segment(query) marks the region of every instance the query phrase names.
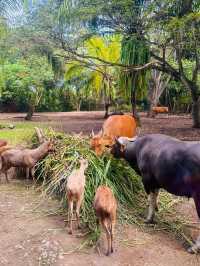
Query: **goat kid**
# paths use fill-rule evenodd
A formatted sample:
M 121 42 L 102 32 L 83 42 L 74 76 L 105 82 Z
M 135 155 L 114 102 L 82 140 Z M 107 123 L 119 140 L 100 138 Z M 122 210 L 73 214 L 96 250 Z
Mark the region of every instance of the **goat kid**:
M 3 174 L 4 172 L 7 182 L 9 182 L 7 174 L 7 171 L 12 167 L 22 167 L 26 168 L 26 179 L 30 178 L 29 177 L 30 172 L 33 179 L 34 179 L 34 168 L 37 162 L 42 159 L 50 152 L 54 151 L 54 144 L 52 141 L 48 140 L 49 141 L 46 141 L 37 148 L 35 149 L 24 149 L 10 148 L 5 151 L 2 152 L 0 158 L 0 163 L 1 167 L 0 169 Z
M 99 186 L 96 192 L 94 200 L 93 206 L 95 210 L 98 220 L 101 224 L 106 233 L 107 241 L 107 251 L 106 255 L 108 256 L 109 254 L 113 252 L 113 240 L 114 228 L 116 220 L 116 216 L 117 204 L 116 200 L 110 188 L 106 186 Z
M 80 228 L 80 220 L 79 215 L 84 196 L 85 180 L 85 170 L 87 169 L 88 165 L 88 161 L 85 159 L 81 159 L 80 162 L 80 168 L 78 169 L 74 169 L 73 171 L 68 178 L 66 188 L 66 194 L 68 202 L 68 220 L 70 229 L 68 234 L 72 234 L 73 230 L 72 226 L 73 216 L 73 212 L 74 202 L 76 205 L 76 216 L 78 228 Z

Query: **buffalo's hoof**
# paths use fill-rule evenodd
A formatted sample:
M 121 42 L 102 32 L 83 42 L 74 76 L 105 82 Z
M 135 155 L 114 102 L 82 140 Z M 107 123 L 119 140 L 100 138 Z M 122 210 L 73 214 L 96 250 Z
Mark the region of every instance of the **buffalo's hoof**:
M 193 246 L 192 246 L 188 248 L 187 251 L 188 253 L 193 254 L 197 254 L 199 251 L 199 249 L 198 249 Z
M 156 224 L 155 220 L 153 219 L 147 219 L 143 222 L 146 224 Z

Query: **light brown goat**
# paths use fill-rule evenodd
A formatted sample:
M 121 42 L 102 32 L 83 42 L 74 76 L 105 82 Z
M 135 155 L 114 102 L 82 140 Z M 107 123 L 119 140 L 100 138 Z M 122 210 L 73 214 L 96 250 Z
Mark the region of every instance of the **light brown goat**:
M 73 170 L 73 171 L 68 178 L 66 188 L 66 193 L 68 201 L 68 220 L 70 227 L 69 234 L 72 234 L 73 209 L 73 204 L 75 201 L 76 205 L 76 216 L 78 227 L 79 228 L 80 228 L 80 224 L 79 215 L 81 205 L 84 197 L 85 179 L 85 175 L 84 173 L 88 166 L 88 161 L 84 159 L 80 159 L 80 168 L 78 169 Z
M 113 240 L 114 228 L 116 220 L 116 216 L 117 204 L 116 200 L 110 188 L 106 186 L 99 186 L 96 192 L 93 205 L 98 219 L 106 233 L 108 248 L 107 246 L 107 251 L 106 255 L 108 256 L 109 254 L 113 252 Z
M 5 151 L 2 152 L 0 158 L 0 171 L 5 174 L 5 176 L 8 183 L 7 171 L 12 167 L 22 167 L 26 168 L 26 177 L 28 180 L 29 176 L 29 172 L 31 172 L 32 177 L 34 180 L 34 168 L 37 162 L 43 158 L 50 152 L 54 150 L 54 145 L 52 141 L 48 140 L 49 141 L 46 141 L 37 148 L 35 149 L 27 149 L 9 148 Z

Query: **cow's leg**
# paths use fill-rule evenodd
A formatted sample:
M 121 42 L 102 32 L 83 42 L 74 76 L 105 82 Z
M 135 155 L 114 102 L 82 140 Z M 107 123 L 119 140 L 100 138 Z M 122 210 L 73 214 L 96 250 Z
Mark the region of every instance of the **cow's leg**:
M 154 223 L 155 212 L 158 207 L 157 206 L 157 202 L 158 190 L 154 191 L 156 192 L 150 192 L 148 199 L 149 203 L 147 218 L 146 217 L 145 223 Z
M 188 250 L 188 252 L 193 254 L 199 252 L 200 250 L 200 235 L 199 235 L 196 241 Z M 197 212 L 199 218 L 200 220 L 200 190 L 198 193 L 197 191 L 193 197 L 195 204 Z
M 156 211 L 160 210 L 158 208 L 158 200 L 159 190 L 155 190 L 156 198 L 155 207 L 155 211 Z
M 160 190 L 156 189 L 157 186 L 154 178 L 150 176 L 146 173 L 142 173 L 142 180 L 144 187 L 145 190 L 148 195 L 148 200 L 149 204 L 147 217 L 145 221 L 145 223 L 154 223 L 154 221 L 155 211 L 158 209 L 157 204 L 157 199 L 159 191 Z

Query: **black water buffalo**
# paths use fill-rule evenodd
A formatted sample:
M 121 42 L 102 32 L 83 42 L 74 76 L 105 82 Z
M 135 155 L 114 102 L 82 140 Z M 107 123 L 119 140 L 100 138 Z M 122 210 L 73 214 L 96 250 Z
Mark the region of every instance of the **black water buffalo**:
M 183 196 L 194 199 L 195 204 L 198 216 L 200 219 L 200 142 L 185 142 L 165 135 L 157 134 L 149 134 L 149 135 L 138 137 L 133 141 L 131 142 L 124 137 L 118 138 L 112 148 L 111 153 L 116 157 L 122 157 L 137 171 L 141 174 L 144 187 L 146 192 L 149 196 L 149 204 L 148 215 L 146 221 L 150 223 L 153 222 L 155 211 L 157 207 L 157 197 L 159 189 L 162 188 L 166 190 L 170 193 L 179 196 Z M 200 235 L 194 245 L 188 249 L 189 252 L 194 253 L 200 250 Z

